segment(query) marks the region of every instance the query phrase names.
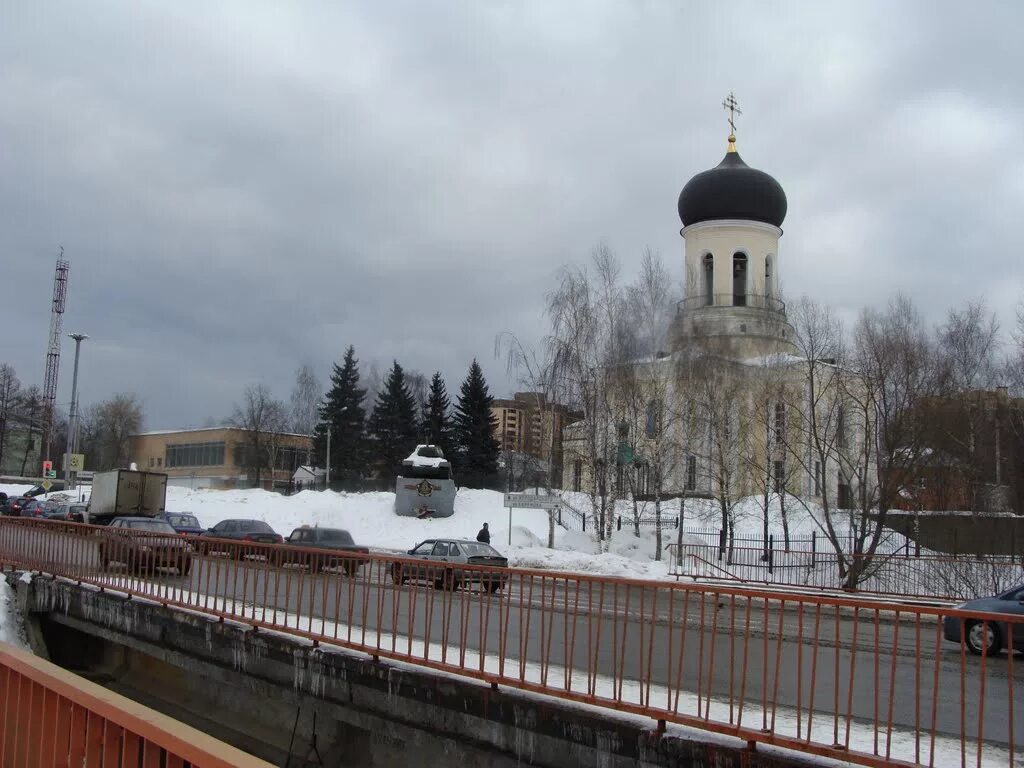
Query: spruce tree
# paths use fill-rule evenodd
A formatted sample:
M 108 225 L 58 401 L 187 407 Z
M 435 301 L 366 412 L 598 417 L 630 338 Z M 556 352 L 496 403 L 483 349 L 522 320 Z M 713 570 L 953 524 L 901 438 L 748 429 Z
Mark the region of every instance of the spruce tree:
M 372 456 L 371 461 L 382 473 L 393 478 L 397 473 L 403 460 L 415 449 L 418 427 L 415 400 L 409 390 L 402 367 L 395 361 L 375 404 L 369 423 Z
M 432 377 L 427 399 L 423 406 L 420 430 L 423 440 L 428 444 L 440 446 L 449 462 L 454 460 L 453 431 L 451 416 L 451 406 L 444 381 L 438 371 Z
M 494 484 L 497 480 L 500 448 L 496 435 L 497 425 L 490 410 L 494 400 L 490 394 L 480 366 L 474 358 L 467 376 L 461 386 L 454 417 L 454 434 L 460 483 L 472 487 L 482 487 Z
M 352 483 L 364 476 L 366 460 L 365 411 L 363 405 L 367 390 L 359 388 L 358 361 L 355 357 L 354 347 L 350 345 L 346 351 L 342 365 L 335 364 L 331 376 L 331 386 L 319 410 L 319 421 L 314 432 L 314 447 L 318 465 L 326 466 L 327 426 L 331 427 L 331 481 Z

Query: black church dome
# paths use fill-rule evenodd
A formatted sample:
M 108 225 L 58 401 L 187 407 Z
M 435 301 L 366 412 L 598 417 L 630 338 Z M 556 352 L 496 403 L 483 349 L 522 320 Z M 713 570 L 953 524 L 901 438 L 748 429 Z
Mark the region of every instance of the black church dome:
M 782 187 L 771 175 L 748 166 L 734 149 L 730 149 L 720 164 L 714 168 L 697 174 L 684 187 L 678 199 L 678 212 L 684 226 L 710 220 L 727 219 L 750 220 L 781 226 L 787 211 L 787 199 Z

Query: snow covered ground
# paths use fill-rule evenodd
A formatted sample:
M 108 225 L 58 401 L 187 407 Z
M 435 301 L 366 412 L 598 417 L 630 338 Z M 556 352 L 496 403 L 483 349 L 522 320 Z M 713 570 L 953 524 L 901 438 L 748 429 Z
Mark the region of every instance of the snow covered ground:
M 635 508 L 629 500 L 616 502 L 613 515 L 622 519 L 622 529 L 614 531 L 607 552 L 601 552 L 595 533 L 589 495 L 563 491 L 565 526 L 555 525 L 555 548 L 548 548 L 548 514 L 545 510 L 513 508 L 510 520 L 501 492 L 462 488 L 456 496 L 455 514 L 447 518 L 421 519 L 393 514 L 394 493 L 387 492 L 356 493 L 304 491 L 290 497 L 257 489 L 237 490 L 188 489 L 171 485 L 167 492 L 167 510 L 193 513 L 206 528 L 228 518 L 258 519 L 266 522 L 284 537 L 301 525 L 341 527 L 349 530 L 358 543 L 382 550 L 406 551 L 425 539 L 436 537 L 474 538 L 484 522 L 489 524 L 492 545 L 508 557 L 512 566 L 627 577 L 656 579 L 669 577 L 668 546 L 676 542 L 676 528 L 663 528 L 662 559 L 655 560 L 656 544 L 654 526 L 642 526 L 638 538 L 631 523 L 636 514 L 651 520 L 655 514 L 652 501 Z M 740 500 L 734 509 L 737 536 L 760 540 L 763 529 L 762 498 L 752 497 Z M 684 529 L 700 528 L 717 531 L 721 524 L 721 512 L 714 500 L 688 499 L 683 510 Z M 786 505 L 790 536 L 807 538 L 819 528 L 812 515 L 792 497 Z M 778 497 L 773 495 L 769 507 L 770 531 L 782 547 L 781 511 Z M 662 517 L 671 522 L 680 516 L 679 499 L 662 502 Z M 704 552 L 713 539 L 684 535 L 683 543 Z M 28 490 L 25 486 L 0 486 L 8 494 Z M 581 516 L 587 519 L 586 532 L 582 531 Z M 756 578 L 759 574 L 743 574 L 740 578 Z M 718 569 L 707 576 L 722 575 Z
M 334 526 L 349 529 L 357 542 L 378 549 L 405 551 L 431 537 L 453 537 L 474 539 L 485 521 L 489 524 L 492 545 L 509 557 L 511 565 L 647 578 L 666 577 L 667 565 L 654 562 L 655 537 L 652 529 L 645 529 L 639 540 L 625 527 L 614 535 L 609 552 L 599 554 L 596 541 L 589 532 L 571 531 L 555 525 L 555 550 L 547 549 L 549 519 L 546 510 L 513 508 L 510 544 L 509 511 L 503 505 L 503 493 L 488 490 L 460 489 L 456 497 L 455 514 L 447 518 L 425 519 L 397 516 L 392 512 L 393 492 L 349 493 L 305 491 L 289 497 L 260 490 L 221 491 L 169 487 L 167 509 L 192 512 L 206 528 L 225 518 L 262 519 L 284 536 L 300 525 Z

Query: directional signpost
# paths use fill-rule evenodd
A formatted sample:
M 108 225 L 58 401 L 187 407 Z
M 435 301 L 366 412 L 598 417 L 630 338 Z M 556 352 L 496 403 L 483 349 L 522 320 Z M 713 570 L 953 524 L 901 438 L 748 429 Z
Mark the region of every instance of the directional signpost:
M 509 509 L 509 519 L 508 544 L 511 545 L 512 516 L 512 508 L 544 509 L 549 511 L 549 517 L 553 518 L 561 504 L 560 496 L 522 493 L 506 493 L 504 499 L 504 506 Z M 549 546 L 553 546 L 552 536 L 549 535 Z

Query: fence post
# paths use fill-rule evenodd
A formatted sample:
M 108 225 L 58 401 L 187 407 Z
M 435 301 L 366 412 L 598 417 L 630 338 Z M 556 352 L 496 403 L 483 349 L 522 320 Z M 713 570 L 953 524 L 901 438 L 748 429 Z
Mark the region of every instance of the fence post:
M 768 570 L 769 574 L 773 574 L 774 556 L 774 535 L 769 535 L 769 549 L 768 566 Z
M 585 513 L 582 517 L 582 531 L 586 533 L 586 516 Z
M 617 519 L 616 525 L 616 529 L 621 532 L 622 520 L 621 516 L 618 516 Z
M 559 525 L 562 525 L 561 507 L 557 507 L 557 521 Z
M 816 531 L 812 529 L 811 536 L 811 566 L 812 570 L 816 568 Z
M 723 559 L 726 546 L 726 530 L 724 527 L 720 529 L 719 538 L 719 547 L 718 558 L 720 561 Z
M 675 520 L 675 524 L 673 527 L 677 529 L 679 528 L 680 523 L 680 519 L 677 515 L 677 517 Z

